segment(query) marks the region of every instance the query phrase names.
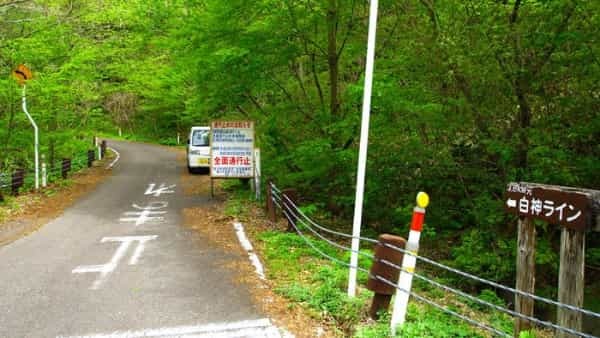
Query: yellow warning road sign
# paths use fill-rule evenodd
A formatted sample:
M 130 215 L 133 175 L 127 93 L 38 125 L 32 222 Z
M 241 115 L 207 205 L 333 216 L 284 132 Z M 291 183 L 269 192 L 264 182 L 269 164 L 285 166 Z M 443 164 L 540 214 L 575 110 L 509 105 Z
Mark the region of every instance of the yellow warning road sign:
M 25 65 L 21 64 L 13 71 L 13 76 L 16 78 L 20 85 L 24 85 L 26 81 L 32 79 L 32 72 Z

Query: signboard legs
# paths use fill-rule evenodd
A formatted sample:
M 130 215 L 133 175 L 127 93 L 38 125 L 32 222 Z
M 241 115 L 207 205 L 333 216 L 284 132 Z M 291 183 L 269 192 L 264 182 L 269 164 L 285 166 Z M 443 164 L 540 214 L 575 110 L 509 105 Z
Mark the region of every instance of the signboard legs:
M 584 260 L 585 246 L 585 232 L 566 228 L 562 228 L 561 239 L 559 276 L 559 286 L 558 301 L 567 304 L 582 308 L 584 299 L 584 276 L 585 264 Z M 557 317 L 557 324 L 561 326 L 570 328 L 578 331 L 582 331 L 582 313 L 559 307 Z M 556 338 L 572 338 L 577 336 L 560 331 L 556 333 Z
M 254 181 L 256 197 L 256 200 L 259 201 L 261 197 L 261 166 L 260 149 L 256 148 L 254 151 L 254 162 L 255 166 Z
M 536 235 L 534 221 L 530 218 L 520 218 L 518 225 L 517 260 L 516 283 L 516 289 L 525 292 L 533 294 L 535 290 L 535 257 Z M 533 317 L 534 311 L 534 300 L 528 297 L 524 297 L 517 294 L 515 296 L 515 312 L 528 316 Z M 531 329 L 531 323 L 525 319 L 515 318 L 515 337 L 519 337 L 519 332 Z

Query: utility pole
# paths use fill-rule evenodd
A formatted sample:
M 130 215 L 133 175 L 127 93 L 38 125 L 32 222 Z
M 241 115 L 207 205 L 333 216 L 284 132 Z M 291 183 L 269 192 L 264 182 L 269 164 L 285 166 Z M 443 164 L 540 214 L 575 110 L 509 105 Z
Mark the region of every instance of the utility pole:
M 376 34 L 378 10 L 378 0 L 370 0 L 370 13 L 368 37 L 368 43 L 366 63 L 366 68 L 363 103 L 361 132 L 359 152 L 355 205 L 353 225 L 353 235 L 348 287 L 348 297 L 354 297 L 356 292 L 356 285 L 358 262 L 358 253 L 360 246 L 360 239 L 364 193 L 369 130 L 372 89 L 374 66 Z

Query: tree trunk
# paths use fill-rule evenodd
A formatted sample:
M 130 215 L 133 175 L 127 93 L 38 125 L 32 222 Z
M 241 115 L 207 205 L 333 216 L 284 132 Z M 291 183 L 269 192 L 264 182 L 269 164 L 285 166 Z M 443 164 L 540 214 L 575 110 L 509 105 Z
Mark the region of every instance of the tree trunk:
M 330 111 L 332 115 L 337 114 L 339 107 L 338 87 L 339 67 L 339 60 L 337 48 L 337 36 L 338 14 L 337 0 L 329 0 L 329 6 L 327 14 L 328 28 L 328 59 L 330 83 Z
M 531 123 L 531 109 L 528 101 L 526 97 L 526 92 L 524 83 L 525 81 L 519 76 L 516 81 L 515 86 L 515 94 L 517 98 L 519 106 L 519 142 L 517 150 L 517 167 L 519 170 L 517 179 L 521 180 L 528 167 L 529 134 L 529 130 Z

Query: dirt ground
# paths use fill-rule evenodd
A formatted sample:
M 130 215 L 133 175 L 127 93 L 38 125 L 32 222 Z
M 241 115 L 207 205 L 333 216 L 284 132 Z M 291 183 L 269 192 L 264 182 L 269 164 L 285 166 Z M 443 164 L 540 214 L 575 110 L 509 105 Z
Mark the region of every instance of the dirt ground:
M 60 183 L 51 184 L 44 190 L 39 193 L 31 192 L 25 192 L 16 197 L 10 197 L 5 194 L 6 202 L 0 205 L 0 246 L 8 244 L 36 231 L 46 224 L 60 215 L 79 198 L 90 192 L 113 171 L 104 168 L 115 157 L 110 153 L 104 160 L 95 162 L 92 168 L 84 169 L 77 173 L 70 175 L 68 184 Z
M 193 229 L 214 246 L 235 254 L 240 258 L 226 264 L 235 274 L 237 283 L 243 284 L 250 289 L 254 302 L 263 313 L 272 319 L 277 326 L 284 328 L 299 338 L 328 337 L 336 337 L 325 325 L 307 314 L 302 307 L 290 304 L 287 300 L 273 291 L 273 282 L 269 280 L 261 280 L 256 273 L 248 258 L 247 254 L 240 245 L 233 226 L 233 222 L 241 222 L 244 226 L 247 235 L 261 261 L 261 249 L 259 243 L 254 236 L 263 231 L 278 228 L 284 229 L 284 224 L 270 224 L 261 209 L 250 208 L 249 216 L 242 219 L 235 219 L 226 215 L 224 211 L 224 203 L 226 199 L 226 194 L 220 187 L 220 181 L 215 181 L 215 203 L 208 206 L 184 209 L 184 224 Z M 191 175 L 183 171 L 181 177 L 181 182 L 185 192 L 191 194 L 210 194 L 210 177 L 206 175 Z M 185 161 L 185 154 L 181 154 L 181 160 Z

